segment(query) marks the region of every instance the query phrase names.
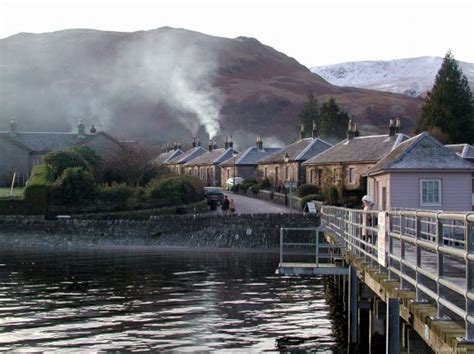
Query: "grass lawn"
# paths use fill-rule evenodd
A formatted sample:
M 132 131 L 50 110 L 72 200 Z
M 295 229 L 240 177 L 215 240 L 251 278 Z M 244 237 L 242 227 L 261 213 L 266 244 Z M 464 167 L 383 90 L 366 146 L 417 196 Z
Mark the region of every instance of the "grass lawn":
M 6 188 L 0 187 L 0 198 L 3 198 L 10 197 L 10 188 Z M 18 187 L 13 189 L 13 193 L 12 196 L 15 197 L 21 197 L 23 193 L 23 187 Z

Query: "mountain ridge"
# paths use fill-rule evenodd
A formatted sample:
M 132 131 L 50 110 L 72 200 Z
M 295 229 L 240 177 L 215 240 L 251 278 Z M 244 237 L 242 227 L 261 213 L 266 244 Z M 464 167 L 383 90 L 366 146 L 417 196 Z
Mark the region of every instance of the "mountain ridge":
M 83 119 L 86 125 L 93 124 L 116 135 L 157 142 L 173 140 L 190 140 L 195 134 L 205 141 L 214 134 L 221 143 L 225 135 L 233 135 L 236 143 L 243 146 L 253 144 L 257 134 L 270 141 L 288 143 L 297 137 L 298 114 L 306 100 L 307 91 L 312 90 L 320 102 L 332 97 L 367 131 L 384 131 L 390 116 L 401 115 L 405 131 L 410 131 L 419 115 L 422 100 L 391 93 L 334 86 L 292 58 L 250 37 L 225 38 L 212 36 L 184 29 L 162 27 L 151 31 L 120 32 L 85 29 L 72 29 L 40 34 L 18 34 L 0 40 L 0 130 L 6 130 L 11 117 L 16 116 L 20 130 L 74 130 L 78 120 Z
M 439 57 L 422 56 L 423 57 L 388 60 L 370 60 L 349 62 L 313 67 L 309 70 L 319 75 L 334 85 L 345 87 L 354 87 L 385 91 L 402 94 L 414 97 L 419 96 L 423 96 L 432 88 L 437 73 L 444 59 Z M 468 79 L 471 89 L 474 88 L 474 64 L 465 62 L 458 61 L 461 68 Z

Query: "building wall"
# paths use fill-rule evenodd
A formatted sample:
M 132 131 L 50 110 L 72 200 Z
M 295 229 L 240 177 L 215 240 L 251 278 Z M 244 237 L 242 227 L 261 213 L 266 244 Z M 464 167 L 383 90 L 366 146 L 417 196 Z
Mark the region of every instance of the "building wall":
M 305 167 L 306 182 L 322 187 L 325 181 L 331 182 L 335 186 L 351 190 L 361 189 L 360 181 L 361 183 L 361 178 L 375 163 L 363 164 L 344 164 L 310 165 Z M 351 176 L 351 170 L 352 172 L 352 179 Z
M 277 187 L 280 186 L 287 180 L 295 182 L 299 184 L 305 183 L 305 178 L 304 171 L 299 162 L 288 162 L 290 163 L 259 164 L 257 169 L 258 173 L 258 179 L 262 180 L 268 177 L 273 187 Z M 288 173 L 286 172 L 288 167 Z
M 390 177 L 391 177 L 388 173 L 383 175 L 376 176 L 373 178 L 369 177 L 367 183 L 367 192 L 374 202 L 374 209 L 381 210 L 391 210 L 391 195 L 392 193 Z
M 15 171 L 20 178 L 20 181 L 24 179 L 23 176 L 29 175 L 31 171 L 30 160 L 29 152 L 22 148 L 5 140 L 0 139 L 0 186 L 7 186 L 11 184 L 12 177 Z
M 257 179 L 257 165 L 251 166 L 243 166 L 235 165 L 235 177 L 241 177 L 245 179 Z M 234 177 L 234 166 L 226 166 L 224 167 L 220 167 L 221 175 L 221 186 L 225 188 L 226 182 L 229 178 Z
M 121 148 L 121 146 L 115 142 L 109 139 L 101 134 L 96 134 L 94 138 L 81 145 L 87 146 L 94 150 L 98 155 L 103 157 L 109 155 L 117 153 Z
M 221 186 L 221 172 L 219 167 L 213 164 L 207 164 L 205 165 L 192 165 L 184 167 L 184 174 L 191 175 L 197 177 L 203 181 L 206 185 L 211 186 Z
M 472 206 L 473 180 L 471 172 L 466 172 L 454 173 L 407 172 L 403 173 L 390 173 L 390 208 L 397 208 L 429 209 L 433 210 L 458 211 L 472 211 Z M 420 180 L 425 178 L 434 179 L 440 179 L 442 192 L 441 206 L 421 206 L 420 199 Z

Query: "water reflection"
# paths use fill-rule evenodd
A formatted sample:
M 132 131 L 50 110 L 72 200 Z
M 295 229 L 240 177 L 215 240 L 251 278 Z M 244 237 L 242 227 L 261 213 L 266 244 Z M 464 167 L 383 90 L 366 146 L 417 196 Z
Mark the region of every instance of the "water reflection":
M 275 339 L 286 336 L 308 336 L 318 338 L 310 349 L 328 353 L 344 348 L 343 317 L 328 306 L 325 293 L 333 291 L 323 279 L 282 277 L 273 275 L 279 258 L 273 254 L 245 253 L 224 253 L 132 250 L 108 251 L 58 251 L 0 250 L 0 350 L 44 351 L 62 349 L 153 351 L 196 351 L 239 350 L 260 352 L 277 350 Z

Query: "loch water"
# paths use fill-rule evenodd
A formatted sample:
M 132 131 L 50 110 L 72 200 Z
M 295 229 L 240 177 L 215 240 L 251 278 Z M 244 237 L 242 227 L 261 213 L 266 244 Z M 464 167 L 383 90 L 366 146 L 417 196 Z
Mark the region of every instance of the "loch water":
M 341 298 L 329 277 L 295 277 L 275 275 L 279 254 L 254 251 L 210 251 L 132 248 L 120 249 L 0 249 L 0 351 L 29 352 L 61 351 L 84 352 L 108 351 L 253 352 L 299 350 L 327 353 L 345 353 L 345 335 L 346 321 Z

